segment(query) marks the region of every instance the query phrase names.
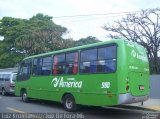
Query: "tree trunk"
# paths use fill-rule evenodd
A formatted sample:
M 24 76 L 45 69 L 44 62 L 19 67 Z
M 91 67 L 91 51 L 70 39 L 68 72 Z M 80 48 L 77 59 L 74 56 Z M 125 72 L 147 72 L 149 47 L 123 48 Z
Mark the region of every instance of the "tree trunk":
M 160 70 L 159 68 L 158 57 L 158 48 L 155 48 L 155 51 L 153 53 L 154 57 L 153 62 L 154 60 L 153 64 L 154 62 L 154 69 L 155 69 L 154 73 L 158 74 Z

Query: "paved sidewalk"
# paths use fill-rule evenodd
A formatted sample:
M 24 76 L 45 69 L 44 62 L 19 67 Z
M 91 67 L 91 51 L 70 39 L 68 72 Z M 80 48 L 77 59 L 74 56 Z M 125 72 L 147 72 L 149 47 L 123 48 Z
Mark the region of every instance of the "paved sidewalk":
M 160 111 L 160 99 L 148 99 L 147 101 L 143 102 L 143 105 L 141 105 L 141 102 L 137 103 L 130 104 L 131 106 L 135 106 L 144 108 L 151 109 L 156 111 Z

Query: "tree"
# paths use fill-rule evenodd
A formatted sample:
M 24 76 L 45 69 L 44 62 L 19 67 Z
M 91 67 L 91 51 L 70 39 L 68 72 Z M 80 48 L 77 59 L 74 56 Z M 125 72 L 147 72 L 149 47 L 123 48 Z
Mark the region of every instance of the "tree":
M 4 68 L 7 67 L 12 67 L 26 56 L 38 54 L 61 49 L 65 48 L 72 47 L 74 43 L 72 39 L 63 39 L 62 36 L 63 35 L 67 32 L 67 28 L 61 26 L 56 24 L 52 21 L 52 17 L 51 17 L 47 15 L 40 14 L 38 14 L 29 19 L 20 19 L 9 17 L 3 17 L 0 21 L 0 36 L 4 36 L 4 40 L 0 42 L 0 67 Z
M 75 45 L 73 46 L 77 46 L 86 45 L 88 44 L 100 42 L 100 40 L 99 40 L 95 37 L 91 36 L 87 36 L 89 37 L 79 39 L 78 41 L 75 41 Z
M 59 25 L 57 25 L 52 21 L 52 17 L 45 15 L 41 14 L 37 14 L 37 15 L 32 17 L 32 18 L 28 20 L 27 24 L 25 25 L 24 34 L 20 37 L 17 38 L 16 41 L 17 46 L 19 46 L 21 50 L 23 47 L 23 52 L 25 52 L 28 54 L 26 55 L 31 55 L 36 54 L 43 53 L 51 51 L 59 50 L 64 48 L 63 43 L 64 41 L 65 43 L 65 39 L 62 38 L 62 35 L 66 33 L 67 33 L 67 28 L 63 27 Z
M 158 61 L 158 53 L 160 50 L 160 23 L 159 25 L 160 19 L 160 9 L 158 8 L 154 9 L 151 9 L 143 10 L 139 12 L 134 12 L 136 13 L 129 14 L 125 17 L 118 21 L 118 20 L 113 22 L 115 23 L 113 25 L 109 24 L 104 25 L 103 28 L 104 29 L 107 31 L 111 32 L 109 35 L 109 37 L 114 38 L 122 38 L 122 37 L 130 41 L 133 41 L 138 43 L 142 45 L 146 48 L 148 55 L 148 57 L 150 61 L 150 65 L 151 73 L 158 73 L 160 69 L 160 64 Z
M 13 18 L 8 17 L 4 17 L 4 18 L 0 20 L 0 36 L 4 36 L 4 40 L 0 41 L 0 68 L 14 67 L 16 63 L 20 61 L 23 57 L 22 53 L 18 52 L 16 52 L 15 48 L 16 50 L 15 40 L 17 36 L 21 32 L 16 31 L 17 27 L 14 26 L 16 26 L 23 23 L 24 20 Z

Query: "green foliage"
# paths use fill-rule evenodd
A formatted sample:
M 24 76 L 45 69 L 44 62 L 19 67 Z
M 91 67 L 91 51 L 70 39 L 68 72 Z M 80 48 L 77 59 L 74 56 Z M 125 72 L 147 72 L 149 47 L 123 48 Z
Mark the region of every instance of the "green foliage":
M 41 14 L 37 14 L 31 18 L 27 20 L 28 19 L 20 19 L 9 17 L 3 17 L 0 21 L 0 36 L 4 36 L 4 40 L 0 42 L 0 68 L 12 67 L 26 56 L 52 51 L 61 49 L 66 48 L 70 46 L 72 47 L 74 42 L 70 39 L 64 39 L 63 40 L 62 35 L 67 32 L 67 28 L 57 25 L 52 21 L 52 17 L 45 15 Z
M 46 16 L 45 16 L 42 14 L 36 14 L 38 15 L 34 16 L 30 19 L 28 21 L 27 25 L 24 25 L 28 27 L 23 30 L 24 34 L 19 37 L 16 39 L 16 43 L 19 48 L 19 49 L 23 49 L 22 53 L 23 52 L 24 52 L 28 55 L 32 55 L 46 52 L 51 51 L 53 51 L 59 49 L 63 49 L 62 44 L 64 40 L 62 37 L 63 34 L 66 33 L 67 29 L 58 25 L 57 25 L 52 21 L 52 17 Z M 57 46 L 57 42 L 58 40 L 58 44 Z
M 93 43 L 101 42 L 95 37 L 89 36 L 88 37 L 79 39 L 78 41 L 75 41 L 75 45 L 73 46 L 78 46 L 85 45 Z
M 5 41 L 1 41 L 0 44 L 0 68 L 4 68 L 13 67 L 23 58 L 23 55 L 21 53 L 15 52 L 15 51 L 10 49 L 10 45 L 7 44 L 10 44 Z

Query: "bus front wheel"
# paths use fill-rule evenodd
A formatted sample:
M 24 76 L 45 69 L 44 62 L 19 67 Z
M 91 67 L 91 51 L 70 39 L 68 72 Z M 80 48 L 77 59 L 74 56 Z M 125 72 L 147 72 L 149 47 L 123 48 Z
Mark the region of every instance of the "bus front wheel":
M 74 97 L 70 94 L 68 94 L 64 97 L 63 101 L 65 101 L 63 103 L 64 107 L 67 111 L 72 112 L 77 110 L 77 105 L 76 105 Z
M 24 90 L 23 92 L 22 90 L 21 97 L 23 102 L 28 102 L 27 92 Z

